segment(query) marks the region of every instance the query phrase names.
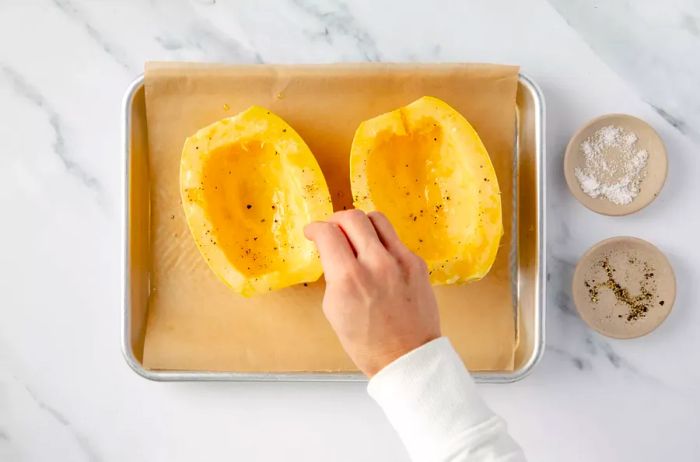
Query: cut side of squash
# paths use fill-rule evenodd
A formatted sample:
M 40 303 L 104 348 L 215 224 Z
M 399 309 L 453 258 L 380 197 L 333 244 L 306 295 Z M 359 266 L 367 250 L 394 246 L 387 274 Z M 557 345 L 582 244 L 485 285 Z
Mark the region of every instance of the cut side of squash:
M 409 105 L 362 122 L 355 133 L 351 149 L 350 170 L 354 206 L 365 211 L 380 210 L 390 219 L 404 243 L 427 262 L 432 284 L 448 284 L 479 279 L 487 274 L 495 260 L 503 230 L 500 191 L 495 172 L 488 153 L 475 130 L 463 116 L 443 101 L 433 97 L 422 97 Z
M 314 243 L 304 238 L 303 229 L 308 222 L 328 218 L 332 213 L 331 198 L 323 175 L 315 158 L 301 137 L 281 118 L 264 108 L 254 106 L 235 116 L 221 120 L 203 128 L 185 141 L 181 158 L 180 181 L 181 198 L 187 222 L 199 250 L 213 272 L 237 293 L 248 296 L 318 279 L 323 272 Z

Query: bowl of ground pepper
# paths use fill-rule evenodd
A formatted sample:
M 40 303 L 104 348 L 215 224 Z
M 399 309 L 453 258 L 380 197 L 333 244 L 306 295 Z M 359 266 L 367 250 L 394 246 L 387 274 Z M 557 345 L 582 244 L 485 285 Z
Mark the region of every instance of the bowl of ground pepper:
M 659 249 L 650 243 L 641 239 L 632 237 L 614 237 L 600 242 L 587 251 L 580 260 L 575 270 L 572 285 L 573 299 L 580 316 L 590 327 L 606 336 L 623 339 L 639 337 L 648 334 L 659 326 L 666 318 L 670 312 L 675 299 L 676 287 L 675 276 L 669 261 Z

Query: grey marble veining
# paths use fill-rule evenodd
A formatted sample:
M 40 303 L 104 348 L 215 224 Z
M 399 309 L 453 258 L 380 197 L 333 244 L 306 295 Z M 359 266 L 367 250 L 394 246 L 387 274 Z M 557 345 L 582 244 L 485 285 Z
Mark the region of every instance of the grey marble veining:
M 75 430 L 70 422 L 63 414 L 53 407 L 49 405 L 39 398 L 31 388 L 25 384 L 24 388 L 39 409 L 54 419 L 57 423 L 66 428 L 69 434 L 72 435 L 75 440 L 84 453 L 88 461 L 96 461 L 100 460 L 91 446 L 89 440 Z
M 0 73 L 9 83 L 14 92 L 23 98 L 29 103 L 40 109 L 45 113 L 50 125 L 54 132 L 54 139 L 52 143 L 53 153 L 58 157 L 68 173 L 72 175 L 86 187 L 100 194 L 100 186 L 97 178 L 83 170 L 79 164 L 71 159 L 67 149 L 62 127 L 61 118 L 59 114 L 48 102 L 37 89 L 32 87 L 19 73 L 8 66 L 0 64 Z
M 96 29 L 78 6 L 78 3 L 67 0 L 52 0 L 54 5 L 65 15 L 72 21 L 81 27 L 89 38 L 117 63 L 127 71 L 131 73 L 138 71 L 141 65 L 135 65 L 129 62 L 125 52 L 116 44 L 109 41 Z
M 342 38 L 350 39 L 354 43 L 362 61 L 376 62 L 383 60 L 375 42 L 368 32 L 361 26 L 356 18 L 351 14 L 347 5 L 341 2 L 332 2 L 332 7 L 328 8 L 328 3 L 318 2 L 311 0 L 292 0 L 293 4 L 302 11 L 312 17 L 318 26 L 311 30 L 307 29 L 303 32 L 312 40 L 322 39 L 330 45 Z
M 700 119 L 700 95 L 697 90 L 697 80 L 700 52 L 700 2 L 677 0 L 662 2 L 635 2 L 616 0 L 596 3 L 591 8 L 591 3 L 584 0 L 549 0 L 566 20 L 606 62 L 639 92 L 641 98 L 649 103 L 668 123 L 689 136 L 696 142 L 700 142 L 700 129 L 697 123 Z

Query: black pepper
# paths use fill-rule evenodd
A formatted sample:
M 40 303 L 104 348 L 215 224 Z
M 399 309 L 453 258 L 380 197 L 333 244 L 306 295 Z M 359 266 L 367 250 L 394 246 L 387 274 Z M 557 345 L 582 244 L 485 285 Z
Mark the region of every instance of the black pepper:
M 633 296 L 627 287 L 623 287 L 615 278 L 616 268 L 612 267 L 607 256 L 595 264 L 599 266 L 605 271 L 607 279 L 599 283 L 595 281 L 585 281 L 584 285 L 588 288 L 589 298 L 592 303 L 599 303 L 600 288 L 607 288 L 612 292 L 618 302 L 627 306 L 628 312 L 625 317 L 628 322 L 635 321 L 641 318 L 645 317 L 652 305 L 652 301 L 654 297 L 653 291 L 655 290 L 654 278 L 654 274 L 644 262 L 644 267 L 643 280 L 641 281 L 638 295 Z M 658 303 L 663 306 L 663 300 Z

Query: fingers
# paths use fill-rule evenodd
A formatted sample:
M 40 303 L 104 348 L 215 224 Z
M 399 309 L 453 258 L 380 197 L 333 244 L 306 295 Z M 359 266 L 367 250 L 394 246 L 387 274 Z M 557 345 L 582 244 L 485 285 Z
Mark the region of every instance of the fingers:
M 322 266 L 327 280 L 336 278 L 343 274 L 351 267 L 357 265 L 357 261 L 346 236 L 337 224 L 325 222 L 312 222 L 304 228 L 304 233 L 307 238 L 313 241 L 316 245 L 320 254 Z
M 390 254 L 392 255 L 400 261 L 407 263 L 413 255 L 400 239 L 394 228 L 386 216 L 380 212 L 376 211 L 368 212 L 368 217 L 375 229 L 381 241 Z
M 413 254 L 402 242 L 388 219 L 378 211 L 367 214 L 359 210 L 350 210 L 336 213 L 325 222 L 314 222 L 305 227 L 305 236 L 316 243 L 327 280 L 339 279 L 353 270 L 360 264 L 365 263 L 376 271 L 389 272 L 399 261 L 404 268 L 414 271 L 425 266 L 421 259 Z
M 328 221 L 340 226 L 344 232 L 358 256 L 363 257 L 375 254 L 386 254 L 384 247 L 380 241 L 376 231 L 366 214 L 360 210 L 347 210 L 349 211 L 337 212 Z
M 385 215 L 377 211 L 373 211 L 366 214 L 374 226 L 381 241 L 392 256 L 402 264 L 405 268 L 409 270 L 409 273 L 421 277 L 428 277 L 428 269 L 424 260 L 409 249 L 405 245 L 400 239 L 391 223 Z

